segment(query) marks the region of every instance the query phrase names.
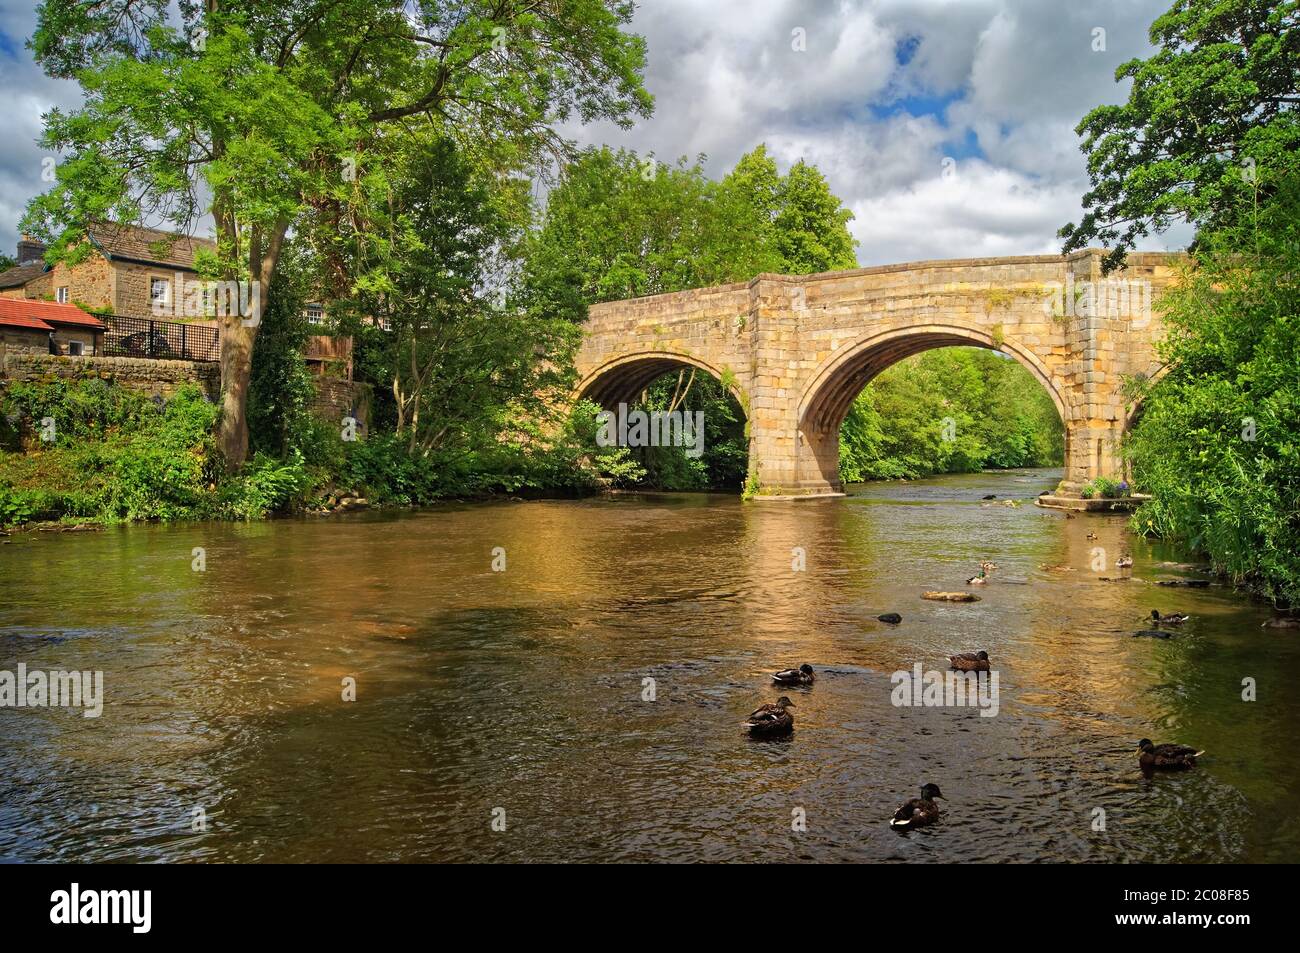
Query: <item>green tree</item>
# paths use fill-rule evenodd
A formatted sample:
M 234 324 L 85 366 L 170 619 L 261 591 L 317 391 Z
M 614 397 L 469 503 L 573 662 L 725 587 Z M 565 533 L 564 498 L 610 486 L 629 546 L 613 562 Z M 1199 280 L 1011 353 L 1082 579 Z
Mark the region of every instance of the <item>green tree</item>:
M 856 243 L 846 227 L 853 215 L 830 190 L 828 183 L 816 167 L 801 160 L 793 165 L 789 172 L 780 182 L 777 195 L 777 209 L 773 225 L 776 250 L 781 259 L 783 273 L 806 274 L 855 268 L 857 264 L 854 248 Z
M 54 188 L 30 204 L 22 228 L 50 240 L 53 258 L 86 254 L 85 227 L 106 217 L 125 222 L 160 219 L 186 230 L 206 211 L 215 219 L 219 254 L 200 264 L 211 277 L 248 280 L 270 289 L 286 236 L 309 210 L 343 220 L 356 170 L 393 161 L 389 141 L 427 125 L 472 144 L 504 168 L 517 168 L 567 149 L 555 126 L 566 119 L 626 121 L 649 112 L 652 102 L 642 85 L 644 42 L 622 30 L 634 10 L 629 0 L 567 0 L 561 4 L 520 0 L 184 0 L 175 8 L 166 0 L 45 0 L 31 44 L 37 62 L 52 76 L 78 80 L 84 97 L 80 109 L 47 113 L 43 145 L 64 152 Z M 248 445 L 246 407 L 258 318 L 235 315 L 223 319 L 220 449 L 232 465 L 244 462 Z
M 1300 606 L 1300 361 L 1300 180 L 1287 181 L 1254 222 L 1203 234 L 1200 250 L 1182 282 L 1162 300 L 1166 336 L 1158 348 L 1169 370 L 1157 383 L 1139 388 L 1140 418 L 1127 445 L 1136 484 L 1154 496 L 1134 517 L 1138 529 L 1174 540 L 1209 555 L 1216 569 L 1282 606 Z
M 1116 81 L 1133 80 L 1127 103 L 1093 108 L 1077 127 L 1087 157 L 1091 188 L 1083 197 L 1084 217 L 1060 229 L 1066 254 L 1097 240 L 1112 247 L 1106 267 L 1118 265 L 1137 240 L 1180 219 L 1210 228 L 1233 225 L 1300 168 L 1300 3 L 1295 0 L 1179 0 L 1150 27 L 1151 42 L 1159 48 L 1150 58 L 1129 60 L 1117 69 Z
M 251 450 L 283 458 L 295 449 L 302 450 L 304 439 L 312 426 L 309 407 L 314 394 L 313 380 L 304 360 L 308 338 L 312 332 L 304 313 L 314 270 L 299 246 L 290 244 L 274 279 L 263 315 L 252 365 L 248 411 Z
M 510 299 L 509 273 L 523 230 L 502 207 L 516 209 L 526 182 L 498 180 L 491 170 L 477 166 L 449 138 L 437 138 L 412 147 L 392 178 L 368 177 L 364 214 L 343 233 L 354 249 L 348 270 L 356 276 L 357 295 L 346 303 L 352 314 L 351 331 L 377 321 L 382 332 L 369 338 L 393 401 L 395 429 L 409 454 L 425 457 L 473 452 L 496 440 L 516 413 L 542 414 L 571 384 L 571 356 L 578 339 L 578 328 L 562 317 L 538 314 Z

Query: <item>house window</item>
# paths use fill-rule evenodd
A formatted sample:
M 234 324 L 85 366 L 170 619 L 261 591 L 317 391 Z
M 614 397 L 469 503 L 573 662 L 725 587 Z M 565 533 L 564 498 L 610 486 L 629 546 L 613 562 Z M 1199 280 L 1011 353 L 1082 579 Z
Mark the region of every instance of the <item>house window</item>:
M 308 323 L 316 325 L 323 324 L 325 316 L 323 306 L 319 304 L 308 304 L 305 310 L 305 315 Z
M 168 279 L 155 277 L 150 279 L 150 298 L 151 304 L 168 304 L 170 296 L 170 283 Z
M 69 297 L 69 290 L 67 286 L 61 286 L 57 288 L 56 295 L 57 303 L 64 304 L 68 303 Z
M 84 356 L 84 343 L 80 341 L 69 341 L 67 344 L 67 352 L 69 356 Z

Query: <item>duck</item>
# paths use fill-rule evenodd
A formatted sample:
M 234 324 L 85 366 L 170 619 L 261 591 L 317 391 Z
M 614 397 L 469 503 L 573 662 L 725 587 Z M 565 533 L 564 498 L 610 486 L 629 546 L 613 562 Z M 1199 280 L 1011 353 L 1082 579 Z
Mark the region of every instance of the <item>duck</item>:
M 1300 628 L 1300 618 L 1278 616 L 1267 619 L 1261 625 L 1261 627 L 1268 628 L 1280 628 L 1284 629 L 1295 628 Z
M 985 571 L 983 569 L 975 576 L 971 577 L 966 580 L 966 585 L 985 585 L 987 581 L 987 577 Z
M 1187 614 L 1178 612 L 1163 615 L 1156 609 L 1152 609 L 1150 616 L 1152 623 L 1157 626 L 1163 624 L 1176 625 L 1180 625 L 1187 621 L 1191 617 Z
M 811 685 L 815 678 L 814 671 L 811 665 L 805 663 L 796 668 L 786 669 L 773 674 L 772 679 L 775 683 L 785 686 L 802 686 Z
M 949 656 L 950 669 L 966 672 L 990 671 L 990 665 L 988 652 L 982 650 L 977 653 L 966 653 Z
M 1192 747 L 1169 743 L 1155 745 L 1148 739 L 1141 739 L 1138 744 L 1140 766 L 1145 770 L 1159 769 L 1164 770 L 1186 770 L 1195 766 L 1197 758 L 1205 754 L 1205 750 L 1199 751 Z
M 1122 555 L 1116 559 L 1116 567 L 1120 569 L 1131 568 L 1133 565 L 1133 558 L 1129 555 Z
M 788 697 L 782 695 L 777 702 L 762 705 L 750 714 L 745 724 L 752 736 L 777 736 L 790 734 L 793 729 L 794 717 L 787 709 L 794 706 Z
M 920 797 L 906 801 L 895 813 L 890 821 L 890 826 L 896 829 L 907 830 L 932 824 L 940 818 L 940 810 L 934 800 L 944 798 L 938 786 L 928 782 L 922 787 Z

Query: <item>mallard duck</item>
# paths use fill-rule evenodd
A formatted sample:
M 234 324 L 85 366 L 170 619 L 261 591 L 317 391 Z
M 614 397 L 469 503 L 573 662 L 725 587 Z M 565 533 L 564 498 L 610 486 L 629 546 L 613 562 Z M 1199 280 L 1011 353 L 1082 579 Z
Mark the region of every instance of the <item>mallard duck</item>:
M 1148 739 L 1141 739 L 1138 744 L 1140 766 L 1145 770 L 1185 770 L 1195 766 L 1196 759 L 1206 753 L 1187 746 L 1168 743 L 1155 745 Z
M 966 585 L 985 585 L 987 580 L 985 571 L 983 569 L 975 576 L 971 577 L 966 580 Z
M 794 720 L 792 714 L 786 710 L 794 705 L 787 696 L 781 696 L 776 703 L 765 704 L 754 710 L 749 716 L 745 724 L 752 735 L 769 736 L 785 735 L 792 732 Z
M 1284 617 L 1272 617 L 1261 624 L 1261 627 L 1270 628 L 1280 628 L 1285 629 L 1296 628 L 1300 628 L 1300 618 Z
M 773 674 L 772 678 L 775 683 L 785 686 L 800 686 L 811 685 L 815 679 L 813 667 L 805 662 L 797 668 L 783 670 Z
M 1189 614 L 1176 612 L 1167 615 L 1163 615 L 1156 609 L 1152 609 L 1150 617 L 1154 625 L 1158 626 L 1162 624 L 1176 625 L 1180 625 L 1185 622 L 1190 618 Z
M 985 650 L 977 653 L 966 653 L 954 655 L 949 657 L 951 669 L 966 672 L 990 671 L 989 655 Z
M 920 797 L 906 802 L 896 811 L 890 822 L 890 826 L 897 829 L 910 829 L 929 825 L 938 820 L 941 813 L 935 799 L 943 798 L 938 785 L 928 783 L 922 787 Z
M 1133 567 L 1133 558 L 1129 555 L 1122 555 L 1116 559 L 1116 568 L 1123 569 Z

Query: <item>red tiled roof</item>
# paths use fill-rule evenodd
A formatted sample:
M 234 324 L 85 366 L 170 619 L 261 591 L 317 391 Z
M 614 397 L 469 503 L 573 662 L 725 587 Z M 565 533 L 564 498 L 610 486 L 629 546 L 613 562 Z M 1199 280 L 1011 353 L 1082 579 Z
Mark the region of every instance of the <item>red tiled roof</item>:
M 33 329 L 45 331 L 54 331 L 53 327 L 40 319 L 0 313 L 0 325 Z
M 27 319 L 34 319 L 47 324 L 77 325 L 97 329 L 104 329 L 103 322 L 74 305 L 28 299 L 0 298 L 0 321 L 8 318 Z

